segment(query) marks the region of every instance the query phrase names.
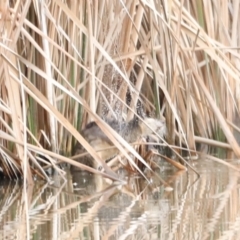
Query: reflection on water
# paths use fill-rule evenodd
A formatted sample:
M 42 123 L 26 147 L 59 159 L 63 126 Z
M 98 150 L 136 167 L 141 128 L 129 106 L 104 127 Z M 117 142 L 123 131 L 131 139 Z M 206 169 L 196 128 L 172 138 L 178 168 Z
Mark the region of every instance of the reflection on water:
M 240 206 L 239 173 L 220 164 L 201 160 L 194 166 L 201 175 L 200 179 L 192 172 L 181 172 L 177 173 L 167 168 L 160 176 L 173 187 L 173 192 L 165 191 L 158 177 L 152 176 L 149 183 L 142 178 L 134 177 L 127 179 L 128 183 L 124 185 L 112 185 L 98 176 L 78 173 L 72 176 L 69 174 L 68 181 L 64 183 L 57 179 L 55 181 L 59 185 L 52 186 L 39 181 L 34 187 L 25 190 L 19 182 L 1 182 L 0 187 L 0 239 L 26 239 L 27 234 L 32 239 L 137 239 L 185 239 L 227 239 L 240 239 Z

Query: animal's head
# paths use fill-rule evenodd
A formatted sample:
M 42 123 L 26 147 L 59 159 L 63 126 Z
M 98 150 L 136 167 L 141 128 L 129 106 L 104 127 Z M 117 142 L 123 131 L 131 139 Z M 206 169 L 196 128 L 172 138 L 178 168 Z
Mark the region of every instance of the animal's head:
M 150 135 L 155 134 L 161 136 L 159 137 L 164 137 L 167 131 L 166 126 L 165 120 L 166 119 L 162 120 L 151 118 L 145 118 L 143 122 L 141 122 L 140 126 L 142 130 L 142 134 L 146 136 L 146 135 Z

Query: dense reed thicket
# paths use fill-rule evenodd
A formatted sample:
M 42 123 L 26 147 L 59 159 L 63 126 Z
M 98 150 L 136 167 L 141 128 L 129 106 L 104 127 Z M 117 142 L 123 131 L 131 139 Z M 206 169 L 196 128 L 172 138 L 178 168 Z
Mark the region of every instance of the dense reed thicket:
M 233 135 L 229 124 L 239 112 L 239 27 L 239 1 L 224 0 L 220 4 L 218 0 L 202 1 L 167 1 L 163 0 L 147 1 L 143 0 L 129 1 L 106 0 L 100 1 L 68 1 L 56 0 L 48 1 L 14 0 L 10 1 L 2 0 L 0 4 L 0 46 L 1 50 L 0 79 L 1 88 L 0 103 L 1 114 L 0 119 L 1 142 L 0 146 L 1 164 L 4 173 L 12 177 L 22 175 L 31 183 L 33 173 L 47 178 L 42 165 L 51 165 L 62 174 L 62 170 L 57 165 L 62 161 L 80 166 L 72 160 L 62 156 L 71 156 L 73 144 L 78 140 L 94 158 L 98 158 L 97 154 L 78 132 L 89 120 L 94 120 L 111 135 L 114 143 L 128 149 L 127 143 L 111 131 L 102 119 L 111 117 L 128 121 L 137 114 L 141 116 L 146 115 L 158 118 L 165 116 L 168 132 L 166 140 L 170 145 L 187 146 L 190 150 L 195 150 L 196 141 L 211 144 L 219 145 L 223 144 L 209 139 L 222 140 L 226 139 L 229 145 L 224 145 L 233 150 L 236 155 L 240 157 L 240 149 Z M 106 166 L 105 174 L 113 178 L 117 178 L 111 169 Z M 38 156 L 45 156 L 44 160 Z

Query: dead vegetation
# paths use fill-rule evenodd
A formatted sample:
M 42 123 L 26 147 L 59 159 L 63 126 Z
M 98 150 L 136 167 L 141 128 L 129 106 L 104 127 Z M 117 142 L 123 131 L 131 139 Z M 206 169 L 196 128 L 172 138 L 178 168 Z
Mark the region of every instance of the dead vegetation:
M 5 174 L 11 177 L 22 175 L 31 184 L 33 174 L 48 178 L 43 170 L 45 165 L 54 167 L 59 173 L 64 174 L 57 164 L 63 161 L 81 167 L 81 165 L 68 158 L 76 141 L 80 143 L 93 158 L 102 161 L 99 156 L 79 132 L 89 121 L 96 121 L 99 127 L 106 132 L 115 146 L 127 157 L 129 150 L 136 155 L 132 148 L 101 119 L 110 118 L 128 121 L 138 114 L 141 118 L 145 115 L 156 118 L 165 117 L 168 131 L 166 142 L 172 146 L 185 146 L 194 153 L 196 142 L 223 146 L 221 142 L 227 140 L 229 148 L 239 157 L 240 149 L 229 125 L 233 120 L 234 114 L 239 115 L 239 23 L 239 1 L 222 1 L 220 6 L 216 0 L 206 1 L 109 1 L 62 1 L 58 0 L 37 2 L 29 0 L 17 1 L 2 0 L 0 4 L 0 47 L 1 51 L 0 78 L 1 90 L 0 105 L 1 113 L 0 120 L 1 142 L 0 146 L 1 166 Z M 108 166 L 104 165 L 105 175 L 116 180 L 116 174 Z M 39 155 L 45 156 L 48 161 L 39 161 Z

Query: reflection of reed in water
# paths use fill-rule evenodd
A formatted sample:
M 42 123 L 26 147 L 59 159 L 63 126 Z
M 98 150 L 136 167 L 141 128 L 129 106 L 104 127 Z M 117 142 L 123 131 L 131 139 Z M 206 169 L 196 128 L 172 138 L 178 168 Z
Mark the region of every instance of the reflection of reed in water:
M 73 192 L 70 176 L 65 184 L 56 186 L 37 180 L 34 185 L 24 187 L 21 181 L 0 182 L 0 196 L 1 218 L 0 239 L 27 239 L 26 223 L 29 225 L 30 233 L 28 237 L 32 239 L 36 236 L 40 236 L 44 239 L 162 239 L 239 239 L 240 233 L 239 224 L 240 210 L 239 172 L 218 163 L 204 159 L 199 159 L 195 164 L 196 169 L 201 173 L 201 178 L 197 179 L 193 171 L 172 176 L 172 169 L 163 172 L 161 176 L 166 182 L 171 183 L 174 188 L 174 192 L 167 192 L 160 186 L 156 174 L 151 180 L 151 184 L 143 178 L 132 177 L 128 181 L 128 185 L 113 185 L 101 188 L 97 186 L 102 178 L 98 174 L 93 175 L 89 174 L 90 180 L 86 179 L 86 173 L 78 173 L 80 191 Z M 91 186 L 86 187 L 85 181 Z M 28 210 L 28 218 L 25 217 Z M 27 223 L 22 220 L 27 219 Z
M 147 118 L 142 121 L 134 119 L 128 122 L 108 121 L 110 120 L 106 121 L 115 131 L 129 143 L 137 141 L 140 137 L 144 137 L 156 135 L 163 137 L 166 131 L 165 121 L 158 120 L 153 118 Z M 97 151 L 102 160 L 106 161 L 118 154 L 119 150 L 116 148 L 109 148 L 114 145 L 111 141 L 98 126 L 95 122 L 90 122 L 86 127 L 81 133 L 87 142 L 93 147 L 95 151 Z M 90 156 L 86 156 L 77 159 L 78 162 L 85 164 L 92 167 L 98 167 L 93 163 L 95 162 Z M 74 156 L 82 153 L 85 151 L 81 144 L 77 143 L 74 149 Z M 77 168 L 73 167 L 73 171 Z M 101 150 L 106 149 L 108 150 Z
M 164 199 L 162 199 L 162 194 L 153 196 L 153 193 L 151 188 L 146 180 L 142 178 L 130 178 L 128 184 L 121 187 L 114 185 L 107 185 L 105 180 L 99 175 L 80 172 L 74 172 L 72 175 L 78 189 L 74 191 L 81 197 L 80 208 L 72 209 L 73 217 L 71 220 L 71 235 L 75 230 L 75 236 L 82 236 L 86 230 L 89 235 L 88 239 L 95 239 L 99 238 L 112 240 L 117 239 L 129 239 L 122 237 L 127 233 L 131 236 L 138 235 L 138 238 L 133 239 L 149 239 L 144 237 L 146 233 L 146 225 L 142 226 L 143 220 L 147 218 L 149 224 L 159 224 L 159 222 L 166 221 L 170 208 L 168 202 Z M 91 185 L 96 184 L 93 186 L 88 186 L 83 182 L 82 177 L 88 182 L 86 176 L 91 178 Z M 99 182 L 105 181 L 105 185 L 100 186 Z M 159 181 L 153 185 L 157 184 L 159 188 Z

